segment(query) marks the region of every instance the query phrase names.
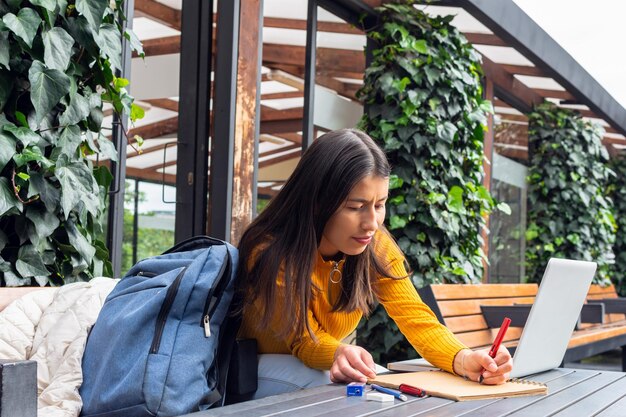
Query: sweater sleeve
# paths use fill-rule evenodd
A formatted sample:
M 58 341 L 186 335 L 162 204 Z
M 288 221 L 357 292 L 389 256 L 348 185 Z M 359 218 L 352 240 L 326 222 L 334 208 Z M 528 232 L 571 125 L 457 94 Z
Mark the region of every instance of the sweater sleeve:
M 326 370 L 330 369 L 334 360 L 335 351 L 339 346 L 342 343 L 329 334 L 322 328 L 310 309 L 309 308 L 308 315 L 309 325 L 317 340 L 313 340 L 306 329 L 300 338 L 296 338 L 294 334 L 289 336 L 288 344 L 289 344 L 292 354 L 302 361 L 308 367 L 317 369 Z
M 433 312 L 420 298 L 410 278 L 394 279 L 380 276 L 376 282 L 376 290 L 379 301 L 407 339 L 420 355 L 434 365 L 449 372 L 453 373 L 453 362 L 456 355 L 459 351 L 466 348 L 454 335 L 450 330 L 439 322 Z M 399 250 L 394 246 L 388 247 L 386 258 L 391 260 L 387 267 L 392 275 L 399 277 L 406 276 L 407 272 L 404 266 L 404 260 Z

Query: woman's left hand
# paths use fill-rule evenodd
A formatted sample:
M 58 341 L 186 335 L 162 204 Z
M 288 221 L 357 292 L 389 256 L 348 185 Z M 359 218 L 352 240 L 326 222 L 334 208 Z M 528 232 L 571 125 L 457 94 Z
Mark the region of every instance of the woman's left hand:
M 489 349 L 473 351 L 467 349 L 460 352 L 455 359 L 454 364 L 454 370 L 457 374 L 468 378 L 473 381 L 480 381 L 481 373 L 483 378 L 482 383 L 490 385 L 502 384 L 508 380 L 513 366 L 513 362 L 510 354 L 507 348 L 501 345 L 495 357 L 491 358 L 488 353 Z

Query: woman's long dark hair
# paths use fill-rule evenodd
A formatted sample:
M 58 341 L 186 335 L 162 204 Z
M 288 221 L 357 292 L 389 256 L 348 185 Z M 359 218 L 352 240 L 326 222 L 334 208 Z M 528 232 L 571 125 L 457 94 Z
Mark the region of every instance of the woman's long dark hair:
M 353 187 L 364 178 L 371 175 L 387 179 L 390 173 L 390 167 L 385 155 L 369 136 L 362 132 L 350 129 L 343 129 L 327 133 L 316 139 L 302 157 L 296 168 L 282 189 L 246 230 L 239 243 L 240 261 L 238 281 L 244 302 L 243 309 L 259 298 L 263 309 L 260 319 L 260 328 L 266 328 L 277 313 L 274 301 L 276 296 L 284 297 L 284 312 L 290 312 L 281 335 L 291 334 L 302 335 L 305 327 L 313 337 L 307 318 L 307 310 L 313 294 L 312 273 L 325 226 L 329 219 L 345 201 Z M 335 311 L 350 311 L 361 310 L 365 315 L 369 312 L 375 298 L 371 283 L 373 273 L 390 276 L 383 266 L 383 262 L 375 258 L 372 241 L 362 254 L 346 257 L 343 273 L 341 294 L 333 306 Z M 284 291 L 277 291 L 277 277 L 282 273 L 284 277 Z

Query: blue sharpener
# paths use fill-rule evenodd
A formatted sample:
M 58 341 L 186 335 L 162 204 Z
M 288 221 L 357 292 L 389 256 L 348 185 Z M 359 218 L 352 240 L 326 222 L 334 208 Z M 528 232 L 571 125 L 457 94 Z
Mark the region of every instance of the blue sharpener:
M 347 396 L 362 396 L 364 395 L 365 387 L 366 383 L 352 382 L 347 385 Z

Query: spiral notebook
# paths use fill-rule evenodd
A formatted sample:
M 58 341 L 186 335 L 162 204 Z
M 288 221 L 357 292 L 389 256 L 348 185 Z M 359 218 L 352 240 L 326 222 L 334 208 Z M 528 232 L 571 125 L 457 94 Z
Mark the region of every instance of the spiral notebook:
M 428 395 L 459 401 L 499 398 L 506 397 L 538 395 L 546 395 L 548 390 L 545 384 L 523 379 L 512 380 L 500 385 L 483 385 L 476 382 L 467 380 L 444 371 L 425 371 L 421 372 L 413 372 L 378 375 L 375 379 L 368 381 L 388 388 L 397 389 L 401 383 L 424 389 Z

